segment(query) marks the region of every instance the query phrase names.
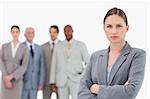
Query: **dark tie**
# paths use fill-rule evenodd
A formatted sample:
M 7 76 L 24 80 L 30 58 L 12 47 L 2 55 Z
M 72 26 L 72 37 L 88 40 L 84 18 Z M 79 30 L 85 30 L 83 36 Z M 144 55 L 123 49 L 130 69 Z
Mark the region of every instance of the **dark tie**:
M 52 46 L 51 53 L 53 53 L 54 48 L 55 44 L 53 41 Z
M 30 45 L 30 52 L 32 56 L 33 57 L 34 57 L 34 53 L 32 45 Z

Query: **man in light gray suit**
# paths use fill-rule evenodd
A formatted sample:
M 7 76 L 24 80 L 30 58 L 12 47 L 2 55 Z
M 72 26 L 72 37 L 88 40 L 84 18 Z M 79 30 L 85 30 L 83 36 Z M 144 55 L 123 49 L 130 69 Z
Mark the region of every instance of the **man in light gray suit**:
M 43 93 L 43 99 L 49 99 L 51 96 L 52 92 L 56 92 L 57 98 L 58 99 L 58 92 L 57 92 L 55 83 L 54 83 L 50 85 L 49 80 L 50 80 L 50 76 L 49 76 L 51 69 L 51 64 L 52 56 L 54 48 L 55 45 L 61 41 L 57 39 L 59 38 L 57 38 L 59 33 L 59 29 L 57 25 L 52 25 L 52 27 L 51 25 L 49 29 L 50 37 L 50 41 L 49 41 L 42 45 L 44 51 L 45 67 L 46 69 L 45 70 L 46 74 L 45 79 L 45 83 Z
M 33 40 L 35 33 L 34 29 L 31 27 L 27 27 L 29 28 L 26 28 L 25 32 L 26 42 L 23 43 L 28 47 L 28 48 L 30 52 L 29 60 L 27 69 L 24 75 L 23 82 L 24 83 L 23 88 L 22 99 L 37 99 L 37 92 L 38 90 L 42 90 L 43 89 L 45 73 L 44 60 L 43 52 L 42 47 L 34 43 L 33 44 Z
M 70 94 L 72 98 L 73 99 L 77 99 L 77 95 L 78 91 L 79 83 L 81 75 L 84 69 L 83 64 L 83 62 L 87 63 L 89 59 L 89 55 L 90 56 L 84 43 L 76 40 L 73 37 L 73 29 L 71 25 L 67 25 L 64 27 L 64 31 L 66 38 L 67 39 L 63 41 L 56 45 L 54 50 L 52 64 L 50 76 L 50 82 L 51 84 L 56 83 L 56 85 L 58 88 L 59 99 L 69 99 Z

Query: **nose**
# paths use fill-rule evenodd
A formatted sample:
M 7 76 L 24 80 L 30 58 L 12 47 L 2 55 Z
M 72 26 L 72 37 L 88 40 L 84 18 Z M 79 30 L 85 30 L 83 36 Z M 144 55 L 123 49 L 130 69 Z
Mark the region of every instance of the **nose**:
M 115 34 L 117 34 L 117 28 L 115 27 L 112 28 L 112 33 Z

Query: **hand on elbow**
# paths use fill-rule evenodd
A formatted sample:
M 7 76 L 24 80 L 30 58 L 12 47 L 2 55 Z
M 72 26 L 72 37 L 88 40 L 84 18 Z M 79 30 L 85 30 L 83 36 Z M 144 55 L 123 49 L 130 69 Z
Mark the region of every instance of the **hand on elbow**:
M 93 84 L 90 88 L 91 93 L 98 94 L 100 86 L 101 85 L 95 84 Z
M 126 86 L 128 85 L 128 81 L 123 85 Z

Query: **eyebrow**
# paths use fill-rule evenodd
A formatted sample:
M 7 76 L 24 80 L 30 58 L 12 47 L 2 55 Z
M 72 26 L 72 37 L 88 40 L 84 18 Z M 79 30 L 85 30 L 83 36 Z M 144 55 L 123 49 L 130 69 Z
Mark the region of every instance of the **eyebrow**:
M 122 23 L 118 23 L 115 25 L 124 25 Z M 105 25 L 113 25 L 109 23 L 107 24 Z

